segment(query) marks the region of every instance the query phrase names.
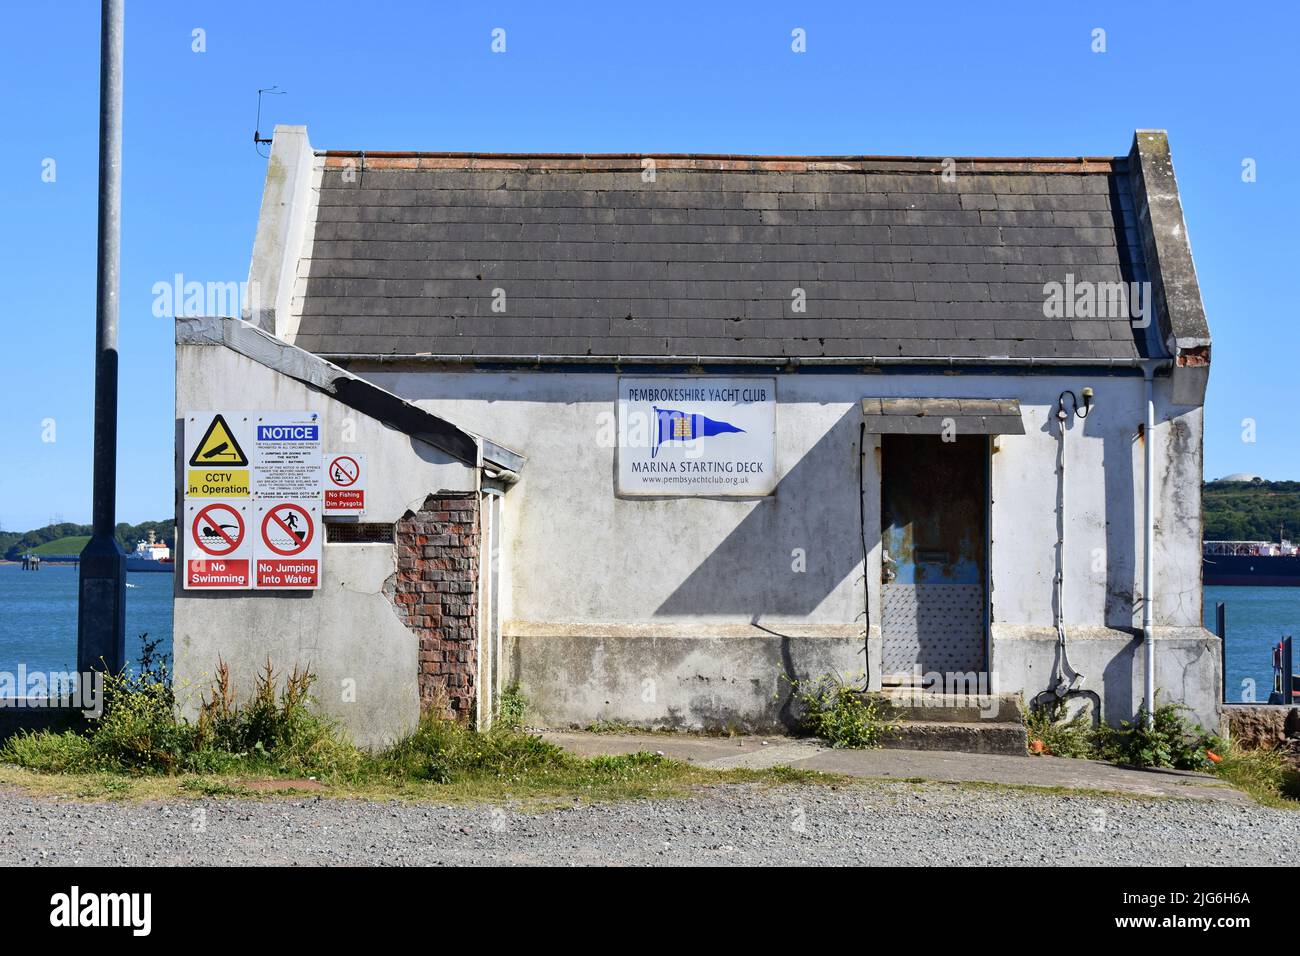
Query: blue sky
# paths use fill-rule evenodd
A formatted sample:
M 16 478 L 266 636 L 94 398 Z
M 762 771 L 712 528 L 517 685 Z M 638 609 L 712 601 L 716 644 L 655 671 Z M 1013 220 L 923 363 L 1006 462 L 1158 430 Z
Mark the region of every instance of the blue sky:
M 289 94 L 265 101 L 263 131 L 277 122 L 306 124 L 315 147 L 425 150 L 830 153 L 953 155 L 1089 155 L 1126 153 L 1135 127 L 1168 128 L 1202 290 L 1215 342 L 1206 418 L 1205 471 L 1210 478 L 1238 470 L 1300 480 L 1300 444 L 1287 395 L 1294 393 L 1300 336 L 1289 277 L 1296 274 L 1300 197 L 1292 168 L 1300 156 L 1291 73 L 1300 14 L 1262 4 L 1234 10 L 1206 3 L 863 4 L 859 3 L 448 4 L 383 2 L 171 3 L 128 0 L 125 82 L 119 521 L 167 516 L 172 504 L 173 334 L 171 322 L 152 315 L 153 285 L 181 273 L 189 280 L 225 282 L 246 280 L 265 167 L 251 144 L 257 88 L 277 85 Z M 0 417 L 0 527 L 22 531 L 52 519 L 89 521 L 94 306 L 98 3 L 70 0 L 57 4 L 13 4 L 0 39 L 0 107 L 6 144 L 0 152 L 0 276 L 3 280 L 6 413 Z M 806 30 L 807 53 L 790 52 L 794 28 Z M 491 31 L 506 30 L 506 53 L 491 53 Z M 1106 53 L 1091 52 L 1093 29 L 1106 30 Z M 1256 160 L 1258 181 L 1242 183 L 1244 158 Z M 1241 440 L 1246 417 L 1256 421 L 1256 442 Z M 194 29 L 205 30 L 206 52 L 192 52 Z M 55 159 L 55 182 L 41 180 L 46 158 Z

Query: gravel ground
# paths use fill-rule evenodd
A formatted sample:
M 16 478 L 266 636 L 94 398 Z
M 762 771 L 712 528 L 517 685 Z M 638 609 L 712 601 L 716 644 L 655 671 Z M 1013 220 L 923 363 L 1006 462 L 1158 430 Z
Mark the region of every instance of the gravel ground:
M 256 800 L 202 800 L 168 803 L 83 803 L 0 792 L 0 864 L 129 865 L 387 865 L 559 864 L 564 865 L 961 864 L 1176 865 L 1285 864 L 1279 848 L 1300 843 L 1300 812 L 1200 801 L 1146 801 L 1094 796 L 1064 796 L 946 786 L 945 785 L 790 786 L 771 789 L 736 785 L 706 789 L 689 798 L 574 807 L 539 813 L 482 805 L 448 806 L 303 798 Z

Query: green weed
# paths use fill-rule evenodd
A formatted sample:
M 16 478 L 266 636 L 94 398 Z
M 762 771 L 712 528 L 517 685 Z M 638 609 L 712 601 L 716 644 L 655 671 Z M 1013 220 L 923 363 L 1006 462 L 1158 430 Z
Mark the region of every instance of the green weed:
M 860 689 L 843 682 L 838 675 L 826 675 L 815 681 L 791 681 L 795 699 L 799 706 L 798 727 L 801 733 L 821 738 L 835 748 L 872 748 L 880 746 L 888 734 L 896 733 L 896 726 L 889 718 L 887 705 Z
M 516 730 L 523 729 L 528 709 L 527 700 L 520 691 L 519 686 L 515 683 L 502 693 L 498 701 L 496 722 L 502 727 Z
M 1098 758 L 1135 767 L 1209 771 L 1214 769 L 1215 764 L 1208 755 L 1209 751 L 1223 752 L 1227 745 L 1221 738 L 1192 723 L 1186 716 L 1187 708 L 1180 704 L 1158 704 L 1153 713 L 1151 727 L 1146 726 L 1145 712 L 1140 712 L 1134 723 L 1122 722 L 1117 729 L 1103 723 L 1096 732 L 1094 750 Z

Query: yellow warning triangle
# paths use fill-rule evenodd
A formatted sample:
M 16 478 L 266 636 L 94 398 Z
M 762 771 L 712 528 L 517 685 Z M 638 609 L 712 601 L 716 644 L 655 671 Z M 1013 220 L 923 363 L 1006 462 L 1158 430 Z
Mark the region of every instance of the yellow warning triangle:
M 190 459 L 190 465 L 197 466 L 218 464 L 239 467 L 248 467 L 249 461 L 222 415 L 218 413 L 214 417 L 203 436 Z

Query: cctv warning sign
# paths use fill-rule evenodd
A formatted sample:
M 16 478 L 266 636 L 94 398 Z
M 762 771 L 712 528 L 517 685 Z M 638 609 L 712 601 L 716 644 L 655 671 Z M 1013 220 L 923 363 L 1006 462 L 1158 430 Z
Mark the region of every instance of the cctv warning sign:
M 231 467 L 248 467 L 249 461 L 233 431 L 221 413 L 213 413 L 203 433 L 190 456 L 189 461 L 190 465 L 221 465 Z
M 190 500 L 186 502 L 184 565 L 183 588 L 188 589 L 248 589 L 251 585 L 252 536 L 248 527 L 248 504 L 223 501 Z
M 218 497 L 233 498 L 248 498 L 251 492 L 248 469 L 219 469 L 197 470 L 192 469 L 187 471 L 186 497 L 195 497 L 212 498 Z
M 251 447 L 251 429 L 249 414 L 245 412 L 196 411 L 186 413 L 184 424 L 184 455 L 189 467 L 185 473 L 185 495 L 186 499 L 231 498 L 246 498 L 251 497 L 250 460 L 244 448 Z

